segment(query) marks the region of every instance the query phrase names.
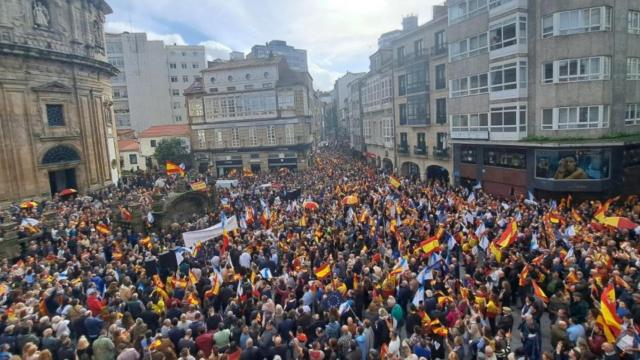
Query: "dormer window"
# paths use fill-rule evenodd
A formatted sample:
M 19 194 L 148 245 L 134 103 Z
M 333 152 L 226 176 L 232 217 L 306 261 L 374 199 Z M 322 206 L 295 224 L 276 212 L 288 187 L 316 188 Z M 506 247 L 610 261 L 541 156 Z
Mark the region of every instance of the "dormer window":
M 233 81 L 233 76 L 231 75 L 229 75 L 227 79 L 229 80 L 227 81 Z
M 210 80 L 211 83 L 215 83 L 216 80 L 215 77 L 211 77 Z

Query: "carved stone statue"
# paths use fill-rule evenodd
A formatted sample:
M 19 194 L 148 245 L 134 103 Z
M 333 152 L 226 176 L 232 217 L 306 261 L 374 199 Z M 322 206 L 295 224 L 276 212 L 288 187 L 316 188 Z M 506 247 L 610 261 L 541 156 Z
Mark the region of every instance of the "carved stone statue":
M 104 47 L 103 42 L 103 25 L 104 19 L 102 15 L 98 14 L 97 18 L 93 22 L 93 30 L 92 28 L 93 33 L 94 43 L 96 47 L 102 48 Z
M 37 27 L 41 27 L 48 28 L 49 26 L 49 12 L 45 4 L 40 0 L 35 0 L 33 7 L 33 13 L 34 23 Z

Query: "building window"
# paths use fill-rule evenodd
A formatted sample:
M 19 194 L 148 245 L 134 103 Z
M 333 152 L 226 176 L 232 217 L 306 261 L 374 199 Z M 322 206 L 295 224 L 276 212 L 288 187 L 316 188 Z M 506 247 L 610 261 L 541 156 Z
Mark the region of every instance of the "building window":
M 399 104 L 399 124 L 402 125 L 406 125 L 407 121 L 407 108 L 406 104 Z
M 153 139 L 151 140 L 150 141 L 150 147 L 155 148 L 157 145 L 157 141 Z
M 625 114 L 625 125 L 640 125 L 640 103 L 635 103 L 637 104 L 627 104 L 627 106 Z
M 204 98 L 204 111 L 206 120 L 216 120 L 228 118 L 258 118 L 272 115 L 276 113 L 276 105 L 275 92 L 248 92 L 240 94 L 236 93 L 223 96 L 209 96 Z
M 124 67 L 124 61 L 123 57 L 109 57 L 108 60 L 108 62 L 112 65 L 117 67 L 120 68 Z
M 406 90 L 407 94 L 410 94 L 418 92 L 422 92 L 427 90 L 427 66 L 423 63 L 408 69 L 406 76 Z
M 223 135 L 222 130 L 215 130 L 215 146 L 219 148 L 224 147 Z
M 267 145 L 275 145 L 276 143 L 276 139 L 275 126 L 273 125 L 271 125 L 267 127 Z
M 262 86 L 264 88 L 270 88 L 272 87 L 272 83 L 263 83 Z
M 592 106 L 570 107 L 553 108 L 549 109 L 543 109 L 542 114 L 542 130 L 571 130 L 597 128 L 609 128 L 609 105 L 594 105 Z
M 436 123 L 439 124 L 445 124 L 446 122 L 447 117 L 446 112 L 446 98 L 438 98 L 440 99 L 436 99 Z
M 640 80 L 640 58 L 627 58 L 627 80 Z
M 136 165 L 138 163 L 137 160 L 137 155 L 135 154 L 129 154 L 129 163 L 132 165 Z
M 591 81 L 594 80 L 608 80 L 610 75 L 611 59 L 608 57 L 590 57 L 592 58 L 569 59 L 556 61 L 543 64 L 543 83 L 548 84 L 566 82 Z
M 185 83 L 189 81 L 189 79 L 188 75 L 183 75 L 183 82 L 185 82 Z
M 181 122 L 182 120 L 182 116 L 180 115 L 176 115 L 175 117 L 175 121 L 177 122 Z
M 610 149 L 586 149 L 582 148 L 577 150 L 568 149 L 552 150 L 535 150 L 535 177 L 549 180 L 597 180 L 609 178 L 611 153 Z
M 384 119 L 381 121 L 382 129 L 382 136 L 385 142 L 389 143 L 393 141 L 393 119 Z
M 484 164 L 488 166 L 507 167 L 507 168 L 526 169 L 526 154 L 525 150 L 515 149 L 493 149 L 487 151 L 484 158 Z
M 78 154 L 73 148 L 66 146 L 62 145 L 58 145 L 48 150 L 44 155 L 42 159 L 42 164 L 45 165 L 59 163 L 67 162 L 80 161 L 80 158 Z
M 231 75 L 230 74 L 227 78 L 227 79 L 229 82 L 233 81 L 233 76 Z
M 363 136 L 368 137 L 372 136 L 371 135 L 371 126 L 370 119 L 365 118 L 364 120 L 363 118 Z M 402 103 L 401 106 L 403 105 Z
M 186 63 L 181 63 L 181 68 L 183 69 L 187 69 L 188 67 Z
M 240 145 L 239 129 L 237 128 L 233 128 L 231 132 L 232 137 L 231 146 L 234 147 L 239 147 Z
M 247 84 L 249 85 L 244 85 L 244 89 L 246 90 L 250 90 L 254 89 L 254 85 L 252 84 Z
M 229 86 L 231 87 L 227 87 L 226 90 L 229 91 L 236 91 L 236 87 L 234 86 Z
M 175 96 L 179 96 L 180 94 L 178 89 L 172 89 L 172 95 Z
M 50 126 L 65 126 L 64 112 L 63 105 L 59 104 L 46 104 L 46 108 L 47 124 Z
M 477 150 L 474 148 L 466 147 L 462 147 L 461 150 L 461 162 L 464 163 L 469 163 L 473 164 L 477 163 Z
M 472 95 L 483 94 L 488 92 L 488 74 L 479 74 L 468 77 L 457 79 L 451 81 L 450 96 L 453 97 L 459 97 L 463 96 Z
M 491 25 L 489 33 L 490 35 L 490 50 L 492 51 L 515 45 L 519 42 L 522 44 L 526 43 L 527 30 L 526 32 L 527 21 L 526 17 L 518 16 L 520 17 L 514 17 L 496 24 Z
M 491 107 L 490 118 L 491 118 L 490 127 L 490 132 L 526 132 L 526 104 L 496 107 Z
M 212 93 L 216 93 L 218 92 L 218 88 L 209 88 L 209 92 Z
M 210 80 L 210 81 L 212 84 L 215 83 L 216 80 L 215 77 L 211 77 Z
M 448 134 L 443 132 L 439 132 L 435 135 L 437 136 L 436 144 L 436 148 L 440 150 L 443 150 L 447 148 L 448 147 L 447 138 Z
M 629 9 L 628 18 L 628 32 L 631 34 L 640 34 L 640 11 L 630 10 Z
M 479 113 L 477 114 L 459 114 L 451 116 L 451 132 L 486 132 L 489 128 L 488 123 L 489 113 Z
M 403 64 L 404 62 L 404 56 L 405 58 L 404 50 L 404 46 L 400 46 L 402 47 L 397 48 L 397 63 L 399 64 Z
M 448 9 L 449 14 L 448 17 L 449 24 L 453 24 L 476 15 L 487 9 L 487 0 L 465 0 L 453 5 L 449 6 Z
M 542 37 L 545 38 L 582 33 L 602 31 L 609 31 L 611 27 L 612 8 L 603 6 L 597 7 L 560 12 L 545 16 L 542 20 Z
M 414 41 L 414 53 L 417 58 L 423 54 L 423 39 L 419 39 Z
M 435 73 L 436 77 L 435 88 L 437 90 L 446 88 L 446 75 L 445 70 L 446 72 L 445 64 L 440 64 L 435 67 Z
M 187 53 L 183 51 L 182 53 L 181 51 L 181 55 L 183 56 L 187 56 Z
M 486 32 L 483 32 L 472 37 L 455 42 L 450 44 L 450 61 L 453 61 L 475 56 L 484 53 L 488 52 L 488 36 Z
M 177 83 L 178 81 L 178 76 L 170 76 L 170 81 L 173 83 Z
M 251 146 L 258 146 L 259 144 L 258 139 L 257 130 L 255 127 L 251 127 L 250 129 L 249 127 L 249 138 Z
M 435 51 L 436 53 L 440 53 L 444 51 L 446 47 L 445 30 L 437 31 L 434 35 L 434 44 Z
M 193 63 L 192 66 L 193 69 L 199 69 L 199 64 L 197 63 Z
M 403 96 L 406 95 L 406 75 L 399 75 L 398 78 L 398 94 L 399 96 Z
M 180 102 L 173 102 L 173 109 L 178 109 L 182 106 L 180 106 Z
M 407 125 L 427 125 L 430 123 L 429 108 L 428 97 L 425 95 L 421 96 L 415 96 L 408 98 L 406 107 L 407 117 Z
M 269 72 L 264 72 L 263 76 L 265 77 L 263 78 L 269 78 L 270 75 Z
M 245 76 L 246 81 L 247 80 L 250 80 L 251 78 L 251 76 L 248 72 Z
M 518 88 L 518 82 L 520 88 L 526 88 L 527 84 L 527 63 L 523 61 L 500 65 L 491 67 L 490 76 L 490 88 L 491 92 L 510 90 Z M 518 66 L 520 67 L 518 72 Z
M 295 125 L 293 124 L 286 124 L 285 127 L 285 142 L 288 146 L 289 145 L 295 144 Z

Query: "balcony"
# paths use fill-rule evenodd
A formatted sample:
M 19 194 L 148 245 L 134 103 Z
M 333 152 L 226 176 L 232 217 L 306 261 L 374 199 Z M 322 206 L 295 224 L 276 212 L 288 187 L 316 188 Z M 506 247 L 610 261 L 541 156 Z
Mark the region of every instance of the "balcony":
M 435 159 L 441 160 L 445 160 L 449 159 L 450 155 L 450 148 L 448 147 L 442 148 L 435 146 L 433 148 L 433 155 Z
M 434 46 L 431 47 L 431 58 L 437 58 L 445 56 L 448 54 L 448 49 L 447 45 L 443 45 L 438 47 Z
M 413 53 L 406 54 L 401 58 L 396 58 L 394 62 L 394 67 L 400 67 L 414 64 L 423 61 L 427 61 L 429 53 L 426 48 L 421 51 Z
M 397 150 L 399 154 L 408 154 L 409 152 L 409 148 L 408 144 L 404 143 L 406 144 L 402 144 L 398 145 L 398 150 Z
M 427 156 L 427 149 L 426 145 L 422 145 L 418 146 L 414 146 L 414 154 L 416 155 L 423 156 Z

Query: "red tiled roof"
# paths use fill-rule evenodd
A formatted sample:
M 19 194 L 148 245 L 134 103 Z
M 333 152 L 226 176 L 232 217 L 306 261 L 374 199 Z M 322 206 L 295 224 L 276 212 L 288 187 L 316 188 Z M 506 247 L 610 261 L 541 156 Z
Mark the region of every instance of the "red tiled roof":
M 190 129 L 189 125 L 159 125 L 155 126 L 152 126 L 141 132 L 139 135 L 140 138 L 171 136 L 186 136 L 190 135 Z
M 119 151 L 124 152 L 138 151 L 140 150 L 140 146 L 138 142 L 134 140 L 120 140 L 119 139 L 118 144 Z

